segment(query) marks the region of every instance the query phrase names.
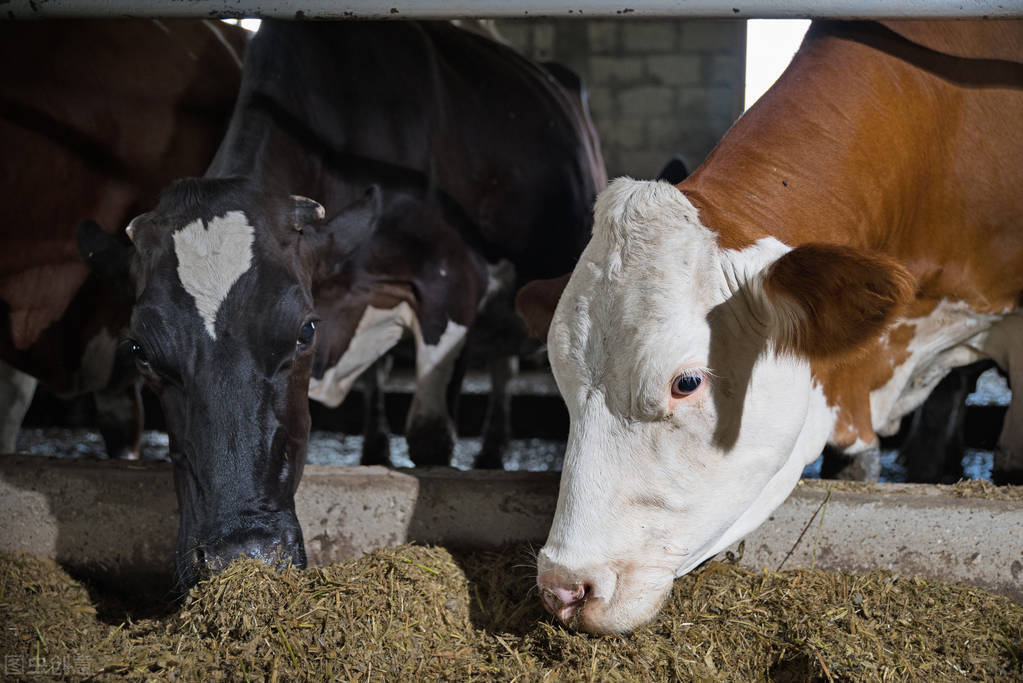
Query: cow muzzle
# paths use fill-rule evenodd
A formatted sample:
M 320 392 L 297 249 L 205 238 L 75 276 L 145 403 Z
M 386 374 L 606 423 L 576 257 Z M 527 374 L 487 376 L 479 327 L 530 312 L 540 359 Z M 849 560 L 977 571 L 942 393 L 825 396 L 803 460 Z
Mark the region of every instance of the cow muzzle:
M 252 528 L 237 530 L 193 546 L 179 558 L 179 575 L 186 586 L 196 583 L 199 579 L 224 570 L 236 558 L 247 557 L 259 560 L 277 569 L 281 569 L 291 566 L 305 569 L 306 557 L 302 532 L 293 514 L 291 520 L 285 520 L 271 528 Z
M 653 619 L 670 592 L 673 581 L 673 573 L 651 570 L 627 564 L 618 570 L 603 566 L 587 570 L 572 570 L 545 559 L 542 552 L 538 559 L 537 585 L 545 608 L 560 621 L 571 628 L 595 634 L 619 634 L 629 632 Z

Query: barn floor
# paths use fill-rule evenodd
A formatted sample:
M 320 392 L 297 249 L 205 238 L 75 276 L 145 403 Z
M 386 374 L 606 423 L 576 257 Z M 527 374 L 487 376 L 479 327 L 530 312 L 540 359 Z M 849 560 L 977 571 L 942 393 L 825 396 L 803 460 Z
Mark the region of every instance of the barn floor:
M 539 369 L 521 373 L 511 384 L 513 441 L 505 458 L 506 471 L 560 471 L 568 425 L 565 411 L 550 374 Z M 63 402 L 43 393 L 34 404 L 19 435 L 17 449 L 19 454 L 55 457 L 105 458 L 102 440 L 89 425 L 89 408 L 81 402 Z M 990 479 L 994 439 L 1011 394 L 1004 380 L 994 370 L 982 374 L 975 392 L 968 397 L 967 448 L 963 461 L 965 479 Z M 361 452 L 362 395 L 357 389 L 341 407 L 331 410 L 312 403 L 313 428 L 307 460 L 310 465 L 357 466 Z M 469 469 L 483 442 L 479 436 L 490 382 L 485 373 L 473 372 L 466 377 L 459 413 L 459 429 L 462 436 L 457 443 L 451 466 L 460 469 Z M 415 386 L 410 371 L 396 371 L 385 386 L 388 419 L 397 431 L 390 439 L 391 464 L 397 467 L 412 467 L 400 429 Z M 143 458 L 167 461 L 167 437 L 159 428 L 149 429 L 144 433 Z M 894 445 L 882 451 L 882 482 L 905 482 L 906 474 Z M 147 393 L 148 426 L 163 427 L 159 407 Z M 820 478 L 820 458 L 804 470 L 803 478 Z
M 64 458 L 106 458 L 102 438 L 91 429 L 46 428 L 24 429 L 19 433 L 17 449 L 18 454 Z M 504 460 L 506 471 L 560 471 L 564 453 L 565 442 L 549 439 L 530 438 L 513 440 Z M 359 464 L 363 440 L 361 436 L 325 431 L 315 431 L 311 434 L 307 456 L 307 464 L 348 467 Z M 967 449 L 963 458 L 964 479 L 990 479 L 993 459 L 993 451 L 981 449 Z M 464 437 L 456 442 L 451 466 L 463 470 L 471 469 L 473 461 L 482 444 L 481 437 Z M 166 433 L 152 430 L 143 434 L 143 458 L 149 460 L 169 461 Z M 880 482 L 897 483 L 905 481 L 905 468 L 899 463 L 897 449 L 885 449 L 882 453 Z M 390 439 L 391 463 L 396 467 L 412 467 L 403 435 L 392 435 Z M 805 467 L 803 478 L 820 478 L 821 459 Z

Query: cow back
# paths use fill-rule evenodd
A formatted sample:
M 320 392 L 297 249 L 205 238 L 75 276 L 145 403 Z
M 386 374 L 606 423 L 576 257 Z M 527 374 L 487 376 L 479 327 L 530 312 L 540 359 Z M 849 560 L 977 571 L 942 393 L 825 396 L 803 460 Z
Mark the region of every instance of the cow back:
M 500 43 L 444 22 L 343 22 L 321 23 L 264 22 L 251 47 L 233 127 L 211 168 L 211 175 L 255 174 L 271 186 L 323 200 L 329 215 L 354 199 L 371 183 L 437 200 L 447 219 L 489 258 L 508 257 L 518 266 L 520 280 L 562 273 L 571 267 L 589 235 L 591 202 L 607 178 L 587 114 L 549 72 Z M 284 133 L 273 138 L 263 136 L 268 126 Z

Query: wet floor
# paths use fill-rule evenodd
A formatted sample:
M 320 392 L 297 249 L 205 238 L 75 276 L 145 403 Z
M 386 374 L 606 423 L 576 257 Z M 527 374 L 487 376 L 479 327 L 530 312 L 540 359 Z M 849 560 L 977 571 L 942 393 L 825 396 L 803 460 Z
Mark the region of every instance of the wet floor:
M 22 454 L 69 458 L 106 458 L 104 446 L 99 434 L 86 430 L 47 428 L 22 430 L 18 439 L 18 452 Z M 504 459 L 505 469 L 511 471 L 560 471 L 566 443 L 545 439 L 515 439 Z M 354 466 L 359 464 L 363 440 L 361 436 L 315 431 L 311 435 L 307 456 L 308 465 Z M 963 459 L 964 477 L 972 479 L 990 479 L 993 457 L 992 451 L 968 449 Z M 482 438 L 462 438 L 457 441 L 451 466 L 469 470 L 482 445 Z M 161 432 L 146 431 L 143 440 L 143 457 L 147 460 L 169 460 L 167 435 Z M 882 451 L 882 482 L 905 482 L 905 470 L 897 461 L 897 450 Z M 403 436 L 391 436 L 391 463 L 396 467 L 413 467 Z M 821 463 L 819 459 L 804 469 L 803 477 L 819 479 Z
M 22 454 L 71 458 L 106 458 L 104 446 L 99 434 L 91 430 L 48 427 L 21 429 L 16 449 Z M 543 438 L 514 439 L 504 459 L 505 470 L 514 471 L 560 471 L 566 443 L 562 440 Z M 306 462 L 313 465 L 352 466 L 359 464 L 363 440 L 361 436 L 333 431 L 314 430 L 311 435 Z M 1003 378 L 992 370 L 981 375 L 976 391 L 966 399 L 969 406 L 1007 406 L 1012 395 Z M 964 477 L 974 479 L 990 479 L 994 454 L 989 450 L 971 448 L 966 450 L 963 461 Z M 513 385 L 513 394 L 556 397 L 556 388 L 550 378 L 531 373 L 515 380 L 524 386 Z M 451 465 L 460 469 L 470 469 L 482 443 L 480 437 L 464 437 L 457 441 Z M 163 432 L 151 430 L 143 434 L 143 458 L 149 460 L 169 460 L 167 435 Z M 896 449 L 882 451 L 882 482 L 905 482 L 906 471 L 898 462 Z M 412 467 L 404 437 L 395 435 L 390 438 L 391 464 L 396 467 Z M 466 394 L 484 394 L 489 391 L 489 380 L 471 377 L 466 385 Z M 819 478 L 821 463 L 820 458 L 804 470 L 804 478 Z M 401 377 L 392 380 L 391 391 L 410 391 L 414 388 L 408 379 L 403 386 Z
M 19 454 L 67 458 L 106 458 L 105 447 L 98 433 L 86 430 L 55 428 L 24 429 L 19 433 L 17 448 Z M 512 442 L 505 459 L 505 469 L 516 471 L 545 471 L 560 470 L 565 448 L 565 442 L 542 439 L 517 439 Z M 335 432 L 313 431 L 311 435 L 307 455 L 307 464 L 335 466 L 354 466 L 359 464 L 363 440 L 361 436 L 340 434 Z M 482 445 L 482 438 L 460 438 L 456 444 L 451 466 L 461 469 L 470 469 Z M 164 432 L 148 431 L 143 434 L 143 459 L 169 461 L 167 436 Z M 404 437 L 395 435 L 390 438 L 391 464 L 396 467 L 412 467 Z

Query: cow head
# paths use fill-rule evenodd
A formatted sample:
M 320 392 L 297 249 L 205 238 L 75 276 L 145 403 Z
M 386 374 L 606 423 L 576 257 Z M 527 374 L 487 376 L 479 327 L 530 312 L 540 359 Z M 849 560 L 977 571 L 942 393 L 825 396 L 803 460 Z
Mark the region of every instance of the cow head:
M 126 229 L 135 246 L 131 269 L 136 298 L 127 342 L 148 385 L 160 398 L 168 429 L 181 515 L 176 560 L 180 582 L 190 586 L 205 570 L 218 570 L 239 555 L 305 566 L 303 536 L 295 514 L 294 497 L 303 466 L 310 425 L 307 394 L 318 319 L 311 292 L 315 282 L 334 275 L 374 227 L 380 204 L 377 188 L 328 221 L 320 204 L 301 197 L 275 196 L 243 179 L 183 179 L 165 191 L 155 210 L 135 218 Z
M 833 425 L 830 411 L 811 371 L 810 358 L 853 353 L 882 330 L 913 290 L 908 274 L 892 261 L 859 249 L 808 245 L 792 249 L 768 237 L 743 250 L 723 249 L 682 192 L 667 183 L 618 179 L 597 199 L 594 235 L 568 281 L 540 281 L 521 290 L 516 304 L 533 329 L 549 327 L 547 339 L 551 366 L 570 415 L 570 431 L 555 517 L 546 543 L 538 556 L 538 584 L 548 609 L 564 621 L 593 633 L 627 632 L 654 617 L 675 579 L 755 529 L 790 493 L 806 464 L 818 456 Z M 550 319 L 550 304 L 561 286 L 565 288 Z

